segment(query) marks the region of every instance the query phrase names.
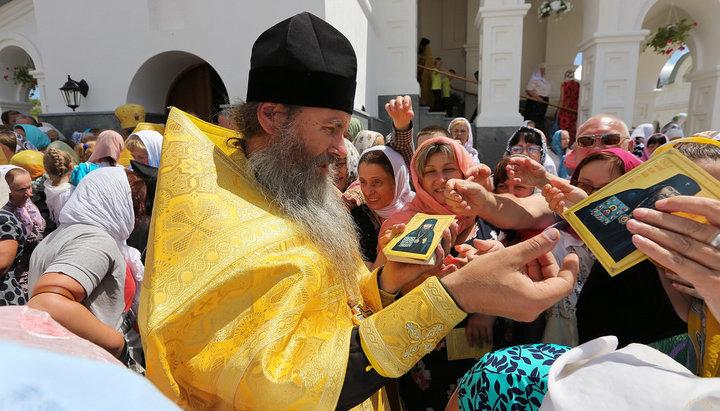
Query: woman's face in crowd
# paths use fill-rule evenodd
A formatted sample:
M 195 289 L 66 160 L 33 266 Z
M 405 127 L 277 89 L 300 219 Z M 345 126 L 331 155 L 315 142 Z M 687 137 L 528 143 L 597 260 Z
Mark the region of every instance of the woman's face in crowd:
M 649 143 L 646 148 L 648 153 L 648 155 L 652 155 L 656 149 L 662 145 L 662 143 Z
M 382 166 L 372 163 L 363 162 L 358 166 L 358 171 L 360 187 L 368 207 L 373 210 L 379 210 L 385 208 L 392 202 L 395 192 L 395 183 L 394 179 Z
M 446 182 L 451 179 L 463 179 L 463 174 L 454 156 L 439 152 L 428 157 L 426 163 L 422 169 L 423 174 L 420 180 L 421 187 L 435 199 L 440 204 L 445 204 L 445 193 Z
M 468 140 L 469 135 L 469 131 L 467 125 L 463 122 L 458 122 L 453 126 L 451 131 L 452 139 L 456 140 L 463 146 Z
M 9 199 L 14 205 L 19 207 L 25 205 L 27 201 L 32 195 L 32 183 L 30 175 L 23 173 L 15 177 L 9 187 L 10 188 Z
M 516 145 L 511 147 L 511 154 L 521 154 L 526 156 L 532 159 L 537 162 L 540 162 L 541 156 L 541 148 L 539 145 L 531 143 L 525 141 L 524 137 L 521 137 Z M 524 149 L 522 152 L 516 152 L 513 150 L 519 150 L 516 147 Z
M 604 160 L 596 160 L 588 163 L 581 169 L 578 176 L 577 187 L 581 189 L 590 195 L 611 182 L 620 176 L 616 169 L 613 168 L 611 162 Z
M 140 163 L 147 165 L 149 165 L 149 161 L 147 153 L 147 151 L 139 148 L 134 148 L 129 150 L 134 160 Z
M 335 173 L 334 184 L 336 188 L 341 191 L 345 190 L 347 186 L 347 174 L 348 176 L 347 167 L 347 157 L 338 157 L 335 162 Z
M 519 198 L 523 198 L 528 197 L 533 194 L 534 190 L 534 186 L 525 185 L 517 183 L 511 180 L 507 180 L 504 182 L 499 183 L 496 187 L 496 193 L 503 194 L 507 193 Z
M 561 145 L 562 149 L 567 149 L 569 145 L 570 139 L 569 133 L 567 131 L 563 131 L 561 134 Z

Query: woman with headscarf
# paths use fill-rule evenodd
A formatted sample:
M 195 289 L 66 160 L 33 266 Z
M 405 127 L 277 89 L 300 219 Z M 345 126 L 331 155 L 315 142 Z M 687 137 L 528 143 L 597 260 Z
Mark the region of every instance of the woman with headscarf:
M 548 157 L 550 157 L 556 166 L 558 178 L 559 177 L 567 179 L 569 176 L 567 168 L 564 164 L 565 156 L 568 150 L 569 140 L 570 142 L 569 132 L 565 130 L 557 130 L 551 139 L 551 146 L 547 153 Z
M 19 134 L 26 138 L 37 150 L 42 150 L 48 146 L 51 142 L 48 136 L 44 133 L 37 127 L 32 125 L 19 124 L 15 126 L 14 131 Z
M 537 129 L 544 130 L 545 116 L 547 109 L 547 104 L 537 100 L 548 102 L 551 89 L 551 84 L 545 79 L 546 67 L 545 63 L 539 63 L 527 84 L 526 89 L 527 94 L 535 100 L 527 99 L 525 109 L 525 118 L 533 121 Z
M 410 173 L 401 155 L 389 147 L 382 145 L 373 147 L 365 151 L 359 160 L 358 173 L 358 179 L 365 203 L 353 209 L 351 213 L 358 230 L 362 256 L 364 260 L 370 268 L 374 268 L 377 257 L 378 238 L 381 225 L 385 220 L 401 210 L 404 206 L 414 198 L 415 194 L 410 188 Z
M 163 137 L 159 132 L 152 130 L 142 130 L 132 133 L 125 142 L 125 147 L 131 154 L 135 161 L 157 168 L 159 165 L 162 147 Z
M 7 203 L 1 208 L 15 215 L 23 225 L 27 236 L 22 257 L 18 262 L 16 269 L 16 278 L 25 291 L 27 289 L 27 273 L 29 264 L 30 256 L 37 245 L 43 238 L 43 234 L 46 227 L 46 223 L 38 208 L 31 200 L 32 194 L 32 182 L 30 173 L 22 168 L 12 165 L 0 166 L 0 171 L 10 190 Z
M 649 159 L 653 154 L 656 149 L 665 144 L 671 140 L 665 134 L 659 133 L 655 133 L 645 138 L 643 152 L 641 160 L 645 161 Z
M 0 212 L 0 291 L 0 306 L 15 305 L 25 305 L 27 302 L 27 296 L 26 287 L 21 287 L 16 269 L 22 255 L 27 238 L 26 231 L 20 220 L 12 213 L 3 209 Z M 9 188 L 4 178 L 0 180 L 0 202 L 4 203 L 8 201 Z
M 71 178 L 71 183 L 76 186 L 87 174 L 94 170 L 99 168 L 116 166 L 121 153 L 124 147 L 124 142 L 122 136 L 118 133 L 112 130 L 105 130 L 99 135 L 92 154 L 89 158 L 87 162 L 79 164 L 73 171 Z
M 467 171 L 475 165 L 468 151 L 456 141 L 445 137 L 435 137 L 426 141 L 418 148 L 411 162 L 410 172 L 417 194 L 404 208 L 387 219 L 381 226 L 380 233 L 384 233 L 396 224 L 407 223 L 416 213 L 451 215 L 456 214 L 448 207 L 444 193 L 448 179 L 463 179 L 467 177 Z M 475 363 L 475 359 L 448 360 L 448 349 L 444 340 L 436 348 L 424 357 L 406 374 L 398 380 L 400 396 L 409 409 L 443 409 L 459 378 Z M 462 244 L 475 238 L 490 238 L 484 223 L 479 231 L 475 216 L 457 216 L 458 234 L 455 245 Z M 403 288 L 402 293 L 406 293 L 426 279 L 430 274 L 426 274 L 408 287 Z M 458 327 L 466 327 L 468 321 L 463 321 Z
M 30 199 L 34 205 L 38 208 L 42 217 L 46 222 L 45 233 L 46 234 L 50 231 L 54 230 L 55 226 L 49 219 L 50 214 L 46 202 L 46 196 L 44 192 L 44 183 L 46 179 L 42 152 L 33 150 L 24 150 L 14 155 L 10 160 L 10 164 L 20 167 L 29 172 L 32 180 L 32 195 Z
M 452 120 L 448 127 L 448 131 L 452 139 L 457 141 L 469 152 L 475 165 L 480 163 L 477 150 L 473 147 L 473 137 L 471 124 L 468 120 L 462 117 L 459 117 Z
M 535 128 L 523 126 L 516 130 L 509 138 L 506 147 L 505 154 L 506 158 L 515 155 L 524 155 L 543 165 L 547 172 L 553 175 L 557 175 L 557 170 L 554 163 L 547 155 L 547 145 L 544 133 L 540 130 Z
M 631 135 L 630 139 L 634 142 L 633 151 L 632 153 L 638 158 L 643 158 L 643 151 L 645 147 L 645 141 L 656 131 L 653 125 L 649 123 L 645 123 L 640 125 L 634 129 Z
M 384 136 L 380 133 L 374 131 L 368 130 L 363 130 L 358 133 L 353 141 L 353 144 L 360 155 L 364 154 L 364 151 L 372 147 L 380 145 L 384 145 L 385 141 Z
M 133 329 L 137 300 L 144 272 L 139 251 L 126 245 L 126 241 L 135 224 L 133 201 L 126 171 L 118 167 L 106 167 L 92 172 L 82 180 L 59 215 L 60 226 L 37 247 L 31 262 L 30 286 L 31 296 L 29 306 L 48 312 L 57 321 L 76 334 L 98 344 L 126 363 L 130 353 L 140 353 L 139 337 Z

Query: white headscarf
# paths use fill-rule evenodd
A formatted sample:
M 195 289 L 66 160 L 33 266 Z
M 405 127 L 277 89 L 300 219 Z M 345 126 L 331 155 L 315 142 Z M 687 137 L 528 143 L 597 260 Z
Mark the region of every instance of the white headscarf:
M 22 168 L 14 165 L 0 165 L 0 175 L 2 176 L 3 180 L 8 172 L 13 169 L 20 169 Z
M 472 128 L 470 122 L 466 119 L 462 117 L 457 118 L 453 119 L 448 127 L 448 131 L 451 135 L 452 139 L 452 126 L 459 122 L 464 122 L 467 127 L 468 131 L 468 139 L 463 146 L 468 152 L 471 156 L 473 160 L 474 164 L 479 164 L 478 151 L 474 148 L 473 141 L 473 137 Z
M 531 76 L 526 87 L 527 90 L 532 90 L 539 91 L 535 88 L 539 85 L 542 91 L 537 94 L 548 96 L 550 93 L 552 87 L 548 80 L 541 73 L 541 68 L 546 67 L 545 63 L 539 63 Z M 546 92 L 548 94 L 542 94 Z
M 163 138 L 162 134 L 153 130 L 140 130 L 127 137 L 138 136 L 145 146 L 146 148 L 148 158 L 149 166 L 154 167 L 159 167 Z
M 133 229 L 135 219 L 131 194 L 131 190 L 125 169 L 117 167 L 103 167 L 95 170 L 84 177 L 80 182 L 60 213 L 58 219 L 59 224 L 84 224 L 94 226 L 103 230 L 115 239 L 122 254 L 132 273 L 137 285 L 134 306 L 138 299 L 144 272 L 144 267 L 141 261 L 141 255 L 138 250 L 127 245 L 126 241 Z
M 643 142 L 648 138 L 654 133 L 654 125 L 647 123 L 639 125 L 632 133 L 630 138 L 634 141 L 635 137 L 643 137 Z
M 395 191 L 393 199 L 388 206 L 378 210 L 372 210 L 384 219 L 386 219 L 400 211 L 405 205 L 414 199 L 415 193 L 410 188 L 410 172 L 402 156 L 391 148 L 383 145 L 371 147 L 364 151 L 363 155 L 371 151 L 380 151 L 384 153 L 392 165 L 395 183 Z

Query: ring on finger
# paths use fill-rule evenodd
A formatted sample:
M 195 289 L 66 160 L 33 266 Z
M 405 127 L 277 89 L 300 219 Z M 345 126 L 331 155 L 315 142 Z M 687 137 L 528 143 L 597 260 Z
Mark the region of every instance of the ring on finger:
M 709 245 L 716 248 L 720 247 L 720 232 L 719 230 L 711 240 L 710 239 Z

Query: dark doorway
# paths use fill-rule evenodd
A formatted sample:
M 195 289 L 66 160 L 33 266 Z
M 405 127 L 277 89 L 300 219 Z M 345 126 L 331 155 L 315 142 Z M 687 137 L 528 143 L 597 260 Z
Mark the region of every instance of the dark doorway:
M 215 113 L 219 111 L 221 105 L 228 103 L 228 93 L 220 77 L 214 69 L 207 63 L 201 63 L 188 68 L 179 75 L 177 77 L 170 86 L 166 102 L 166 107 L 173 106 L 190 113 L 206 121 L 211 121 Z

